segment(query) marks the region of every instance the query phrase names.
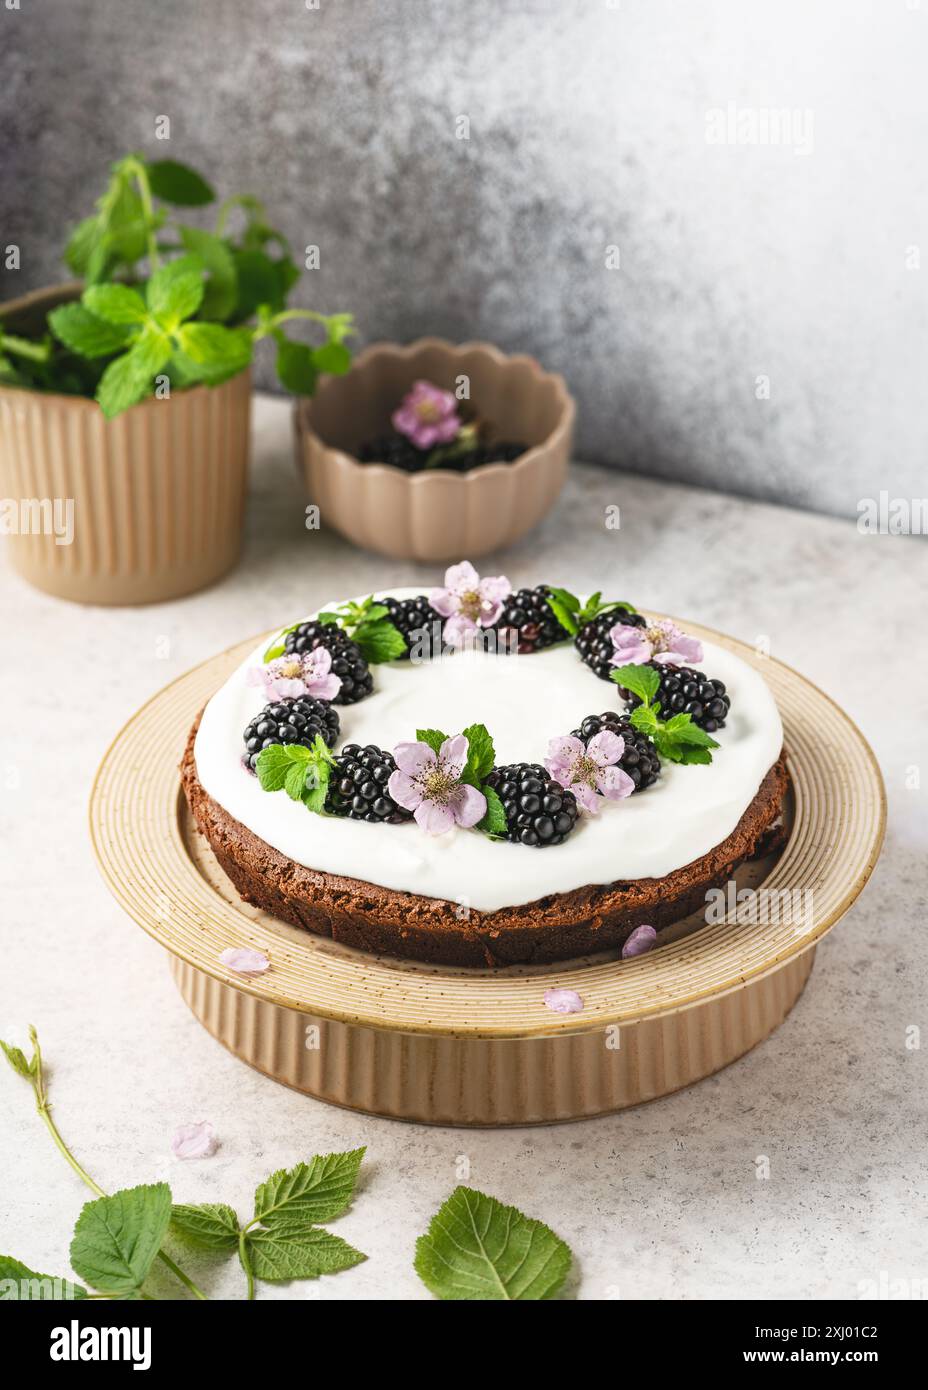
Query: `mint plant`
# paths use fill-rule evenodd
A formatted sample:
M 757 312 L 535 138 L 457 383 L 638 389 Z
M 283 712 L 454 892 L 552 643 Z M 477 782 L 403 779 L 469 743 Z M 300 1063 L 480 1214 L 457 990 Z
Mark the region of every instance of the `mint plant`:
M 285 306 L 300 273 L 284 236 L 269 224 L 263 205 L 251 195 L 235 195 L 220 206 L 213 231 L 180 222 L 173 209 L 203 207 L 215 201 L 213 190 L 197 172 L 172 160 L 149 162 L 135 153 L 112 165 L 110 181 L 93 214 L 79 222 L 68 242 L 64 261 L 86 284 L 79 302 L 63 304 L 48 313 L 44 331 L 36 338 L 0 331 L 0 384 L 95 397 L 107 418 L 113 418 L 163 385 L 176 390 L 198 384 L 217 386 L 249 366 L 257 343 L 267 338 L 275 344 L 277 373 L 282 385 L 294 394 L 311 395 L 321 373 L 342 374 L 350 367 L 351 353 L 344 340 L 353 332 L 351 314 L 328 315 Z M 303 319 L 323 328 L 324 341 L 316 347 L 288 337 L 284 327 Z
M 334 609 L 319 613 L 317 620 L 320 624 L 336 626 L 356 644 L 365 660 L 375 664 L 399 659 L 406 652 L 406 643 L 401 632 L 389 618 L 389 609 L 369 595 L 361 603 L 347 602 Z M 267 663 L 282 656 L 285 651 L 285 639 L 301 625 L 297 623 L 284 629 L 265 650 L 263 660 Z
M 0 1255 L 0 1300 L 10 1296 L 3 1287 L 7 1282 L 36 1291 L 32 1296 L 69 1299 L 108 1298 L 123 1300 L 155 1299 L 147 1282 L 158 1259 L 198 1301 L 207 1297 L 162 1245 L 171 1233 L 200 1250 L 219 1255 L 237 1254 L 247 1281 L 247 1298 L 254 1299 L 257 1280 L 275 1282 L 312 1278 L 352 1267 L 367 1257 L 318 1225 L 343 1213 L 351 1201 L 365 1150 L 317 1156 L 290 1169 L 275 1172 L 256 1188 L 253 1217 L 242 1225 L 232 1207 L 223 1204 L 175 1205 L 168 1183 L 142 1185 L 106 1194 L 70 1152 L 51 1115 L 42 1056 L 35 1029 L 29 1028 L 33 1054 L 28 1060 L 21 1049 L 0 1041 L 0 1047 L 14 1071 L 31 1085 L 39 1114 L 61 1154 L 97 1199 L 84 1204 L 76 1224 L 70 1250 L 70 1266 L 87 1287 L 69 1279 L 39 1274 L 12 1256 Z

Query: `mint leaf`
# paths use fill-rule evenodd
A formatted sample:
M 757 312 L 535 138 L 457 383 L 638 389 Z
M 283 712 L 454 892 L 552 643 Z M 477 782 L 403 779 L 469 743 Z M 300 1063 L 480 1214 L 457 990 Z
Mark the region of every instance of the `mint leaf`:
M 171 329 L 194 314 L 202 301 L 204 292 L 203 273 L 203 264 L 199 257 L 187 255 L 160 267 L 149 279 L 146 289 L 147 306 L 150 312 Z
M 307 775 L 311 764 L 307 762 L 291 762 L 284 779 L 283 788 L 291 800 L 302 800 L 304 793 L 307 789 Z
M 571 1250 L 548 1227 L 487 1195 L 462 1186 L 455 1190 L 435 1215 L 426 1234 L 416 1242 L 415 1270 L 432 1293 L 442 1300 L 529 1301 L 552 1299 L 562 1287 L 571 1265 Z
M 166 334 L 147 329 L 129 351 L 113 360 L 106 369 L 97 388 L 96 398 L 107 418 L 112 418 L 141 400 L 150 393 L 154 376 L 164 367 L 170 358 L 172 350 L 170 339 Z
M 371 663 L 380 663 L 399 659 L 405 654 L 407 647 L 404 637 L 391 621 L 380 619 L 375 621 L 362 623 L 352 632 L 352 640 L 357 644 L 366 660 Z
M 100 234 L 100 218 L 94 214 L 79 221 L 72 231 L 64 252 L 64 260 L 68 267 L 76 276 L 83 278 L 89 259 Z
M 628 601 L 610 601 L 604 604 L 601 600 L 601 591 L 598 591 L 589 598 L 579 614 L 577 619 L 579 626 L 583 626 L 601 613 L 616 609 L 621 609 L 634 614 L 637 610 Z M 621 621 L 621 614 L 616 614 L 616 622 Z
M 665 745 L 658 739 L 656 743 L 660 756 L 670 761 L 681 765 L 702 764 L 712 764 L 712 753 L 707 749 L 674 744 Z
M 416 733 L 416 741 L 426 743 L 434 752 L 439 753 L 442 745 L 447 740 L 448 735 L 433 729 L 418 729 Z
M 246 1239 L 248 1257 L 254 1276 L 269 1282 L 280 1282 L 296 1279 L 308 1279 L 350 1268 L 365 1260 L 366 1256 L 343 1240 L 322 1229 L 306 1226 L 283 1224 L 272 1229 L 251 1231 Z
M 0 1301 L 76 1300 L 87 1298 L 87 1291 L 68 1277 L 54 1276 L 37 1273 L 21 1262 L 10 1256 L 0 1255 Z M 18 1285 L 16 1292 L 4 1287 L 9 1281 Z
M 164 201 L 179 206 L 203 206 L 215 200 L 215 193 L 206 180 L 190 167 L 173 160 L 160 160 L 148 164 L 147 169 L 152 194 Z
M 347 372 L 351 365 L 352 353 L 343 343 L 331 341 L 313 350 L 313 359 L 318 372 L 335 375 L 341 375 Z
M 263 304 L 276 312 L 283 308 L 284 296 L 277 264 L 261 250 L 254 249 L 233 250 L 238 286 L 238 297 L 234 312 L 235 321 L 241 321 L 250 317 Z
M 215 1251 L 230 1251 L 237 1248 L 239 1239 L 239 1225 L 237 1216 L 232 1208 L 224 1204 L 207 1204 L 195 1205 L 175 1204 L 172 1209 L 171 1226 L 192 1243 L 202 1248 Z
M 547 596 L 547 603 L 549 608 L 560 623 L 570 635 L 575 635 L 578 630 L 578 624 L 577 615 L 580 610 L 580 600 L 574 595 L 565 589 L 551 586 Z
M 647 665 L 629 664 L 613 669 L 610 673 L 610 679 L 629 691 L 648 705 L 652 702 L 660 687 L 660 674 L 652 667 Z
M 305 344 L 292 341 L 281 334 L 277 341 L 276 371 L 281 384 L 290 392 L 297 395 L 312 395 L 317 383 L 319 372 L 314 360 L 314 350 Z
M 125 346 L 128 334 L 124 327 L 105 322 L 94 315 L 83 304 L 73 303 L 57 307 L 50 312 L 47 320 L 52 333 L 66 348 L 80 356 L 91 359 L 110 355 L 120 350 Z
M 493 741 L 485 725 L 477 723 L 462 730 L 468 741 L 468 752 L 461 779 L 478 787 L 492 770 L 495 762 L 495 751 Z
M 304 777 L 306 768 L 310 758 L 310 750 L 301 744 L 289 744 L 287 745 L 271 745 L 261 750 L 256 765 L 256 772 L 262 789 L 266 791 L 276 791 L 283 788 L 290 770 L 295 766 L 302 768 Z
M 705 731 L 693 721 L 690 713 L 682 712 L 674 715 L 662 725 L 662 737 L 669 741 L 702 747 L 708 749 L 718 748 L 719 744 Z
M 294 631 L 301 624 L 297 623 L 285 628 L 272 642 L 265 651 L 263 655 L 263 661 L 265 664 L 285 653 L 285 640 L 288 635 Z
M 579 599 L 569 591 L 565 589 L 553 586 L 549 586 L 548 596 L 556 598 L 562 606 L 572 613 L 578 613 L 581 607 Z
M 477 830 L 494 837 L 503 836 L 507 833 L 508 825 L 502 802 L 497 793 L 490 787 L 485 784 L 479 787 L 487 802 L 487 810 L 484 816 L 476 825 Z
M 661 725 L 655 709 L 651 704 L 642 704 L 633 709 L 629 717 L 632 724 L 635 728 L 653 739 Z
M 177 229 L 182 243 L 187 251 L 197 256 L 203 264 L 208 274 L 200 314 L 203 319 L 223 321 L 230 317 L 235 306 L 238 292 L 237 273 L 233 256 L 228 244 L 219 235 L 197 228 L 182 226 Z
M 71 1264 L 77 1274 L 95 1289 L 121 1298 L 137 1296 L 162 1243 L 171 1219 L 171 1192 L 166 1182 L 126 1189 L 85 1204 L 77 1221 L 70 1251 Z
M 248 330 L 229 328 L 219 324 L 194 322 L 182 325 L 177 334 L 181 348 L 192 360 L 213 372 L 217 371 L 228 377 L 244 369 L 251 362 L 253 342 L 251 334 Z
M 365 1147 L 350 1151 L 316 1156 L 288 1170 L 278 1170 L 260 1184 L 255 1193 L 255 1219 L 269 1226 L 284 1222 L 314 1223 L 332 1219 L 345 1211 L 352 1197 Z
M 148 312 L 146 302 L 138 292 L 128 286 L 119 284 L 100 284 L 87 287 L 82 296 L 82 304 L 96 317 L 116 325 L 132 325 L 141 323 L 146 319 Z

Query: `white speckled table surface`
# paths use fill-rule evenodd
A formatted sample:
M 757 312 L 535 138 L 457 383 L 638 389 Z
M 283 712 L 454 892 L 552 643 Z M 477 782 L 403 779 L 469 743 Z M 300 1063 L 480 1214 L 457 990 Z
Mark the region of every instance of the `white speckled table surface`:
M 573 1247 L 577 1265 L 567 1294 L 584 1298 L 859 1297 L 861 1280 L 928 1278 L 928 1228 L 919 1215 L 928 1196 L 926 1048 L 912 1046 L 925 1017 L 926 809 L 925 661 L 920 655 L 928 580 L 928 546 L 922 538 L 859 535 L 855 524 L 575 465 L 566 494 L 548 522 L 514 550 L 483 563 L 520 584 L 554 580 L 580 591 L 602 588 L 656 609 L 694 618 L 746 640 L 769 639 L 771 653 L 798 668 L 842 704 L 876 749 L 888 790 L 889 824 L 883 857 L 861 900 L 822 945 L 809 986 L 789 1018 L 767 1042 L 723 1072 L 666 1100 L 600 1120 L 528 1130 L 468 1131 L 423 1128 L 340 1111 L 278 1086 L 237 1061 L 208 1036 L 179 999 L 160 949 L 123 914 L 98 877 L 86 830 L 86 806 L 93 773 L 113 734 L 145 698 L 205 656 L 338 595 L 435 579 L 435 571 L 360 553 L 330 534 L 307 532 L 293 466 L 288 406 L 259 398 L 247 545 L 241 565 L 223 584 L 181 602 L 136 610 L 75 608 L 32 591 L 4 567 L 0 603 L 4 648 L 0 729 L 0 1036 L 23 1043 L 29 1021 L 38 1027 L 50 1063 L 56 1119 L 82 1161 L 106 1189 L 165 1178 L 180 1201 L 227 1201 L 246 1214 L 255 1185 L 270 1171 L 318 1152 L 368 1145 L 359 1195 L 336 1229 L 371 1257 L 354 1270 L 312 1283 L 261 1287 L 261 1298 L 360 1299 L 429 1297 L 412 1269 L 414 1239 L 461 1177 L 548 1222 Z M 6 1068 L 0 1069 L 0 1247 L 39 1270 L 65 1272 L 71 1228 L 86 1194 L 44 1134 L 24 1084 Z M 182 1163 L 170 1156 L 170 1138 L 178 1123 L 211 1119 L 222 1143 L 211 1160 Z M 191 1271 L 215 1297 L 242 1295 L 236 1266 L 187 1260 Z M 620 531 L 602 525 L 609 503 L 621 505 Z M 760 1156 L 769 1159 L 769 1179 L 756 1176 Z

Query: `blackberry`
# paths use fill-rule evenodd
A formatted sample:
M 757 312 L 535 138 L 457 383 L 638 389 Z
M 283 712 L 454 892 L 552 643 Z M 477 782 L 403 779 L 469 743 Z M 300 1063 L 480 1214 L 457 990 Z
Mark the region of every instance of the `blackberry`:
M 395 760 L 390 753 L 374 745 L 361 746 L 349 743 L 336 755 L 336 765 L 332 768 L 324 809 L 332 815 L 375 823 L 395 824 L 412 819 L 412 813 L 397 805 L 387 792 L 387 784 L 391 775 L 396 769 Z
M 507 838 L 514 842 L 536 847 L 560 845 L 574 828 L 579 814 L 575 796 L 553 780 L 542 766 L 524 763 L 495 767 L 485 781 L 496 792 L 503 804 L 507 822 Z
M 628 716 L 613 710 L 586 717 L 572 734 L 586 744 L 599 732 L 606 730 L 623 738 L 625 745 L 624 752 L 618 764 L 635 783 L 635 792 L 645 790 L 655 782 L 660 772 L 661 764 L 653 741 L 633 727 Z
M 617 623 L 643 628 L 647 626 L 643 615 L 621 608 L 613 608 L 599 614 L 581 627 L 574 638 L 574 644 L 584 663 L 588 665 L 600 679 L 608 680 L 613 667 L 613 645 L 608 634 Z
M 730 701 L 723 683 L 690 668 L 652 662 L 650 664 L 660 674 L 660 686 L 653 703 L 660 705 L 660 716 L 664 721 L 681 712 L 689 713 L 694 723 L 710 734 L 723 727 L 730 709 Z M 622 689 L 622 694 L 631 710 L 641 703 L 639 698 Z
M 394 433 L 377 437 L 360 445 L 356 454 L 361 463 L 382 463 L 411 473 L 434 467 L 461 473 L 486 464 L 496 462 L 509 463 L 521 456 L 529 446 L 518 442 L 502 441 L 484 444 L 478 443 L 448 455 L 434 465 L 426 464 L 431 450 L 418 448 L 403 436 Z
M 418 654 L 427 657 L 441 654 L 441 634 L 443 619 L 431 605 L 426 595 L 419 595 L 413 598 L 403 599 L 387 598 L 381 601 L 389 611 L 390 620 L 402 634 L 407 644 L 407 650 L 400 659 L 409 659 L 411 648 L 415 646 Z
M 508 642 L 513 641 L 519 653 L 529 653 L 541 650 L 568 639 L 569 634 L 555 616 L 548 604 L 549 587 L 545 585 L 540 585 L 532 589 L 524 588 L 509 596 L 501 614 L 494 627 L 500 638 L 501 646 L 508 649 Z M 517 635 L 514 640 L 506 635 L 514 631 Z
M 308 748 L 312 746 L 318 733 L 331 748 L 339 735 L 340 722 L 338 713 L 329 702 L 304 695 L 296 699 L 287 699 L 268 705 L 251 720 L 244 731 L 245 752 L 242 761 L 248 769 L 255 773 L 258 757 L 263 748 L 277 744 L 300 744 Z
M 310 621 L 299 625 L 285 637 L 285 651 L 303 654 L 322 646 L 330 651 L 332 658 L 332 672 L 341 678 L 341 687 L 333 703 L 344 704 L 353 704 L 371 694 L 373 689 L 373 680 L 368 664 L 357 645 L 334 623 L 325 624 L 317 621 Z

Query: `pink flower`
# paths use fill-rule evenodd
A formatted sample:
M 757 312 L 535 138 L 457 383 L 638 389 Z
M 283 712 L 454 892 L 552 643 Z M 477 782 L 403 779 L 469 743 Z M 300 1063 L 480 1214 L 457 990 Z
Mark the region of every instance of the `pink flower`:
M 651 925 L 640 925 L 634 929 L 623 945 L 621 953 L 622 959 L 626 959 L 646 953 L 655 945 L 657 938 L 657 931 Z
M 234 948 L 230 947 L 223 950 L 219 956 L 219 961 L 229 969 L 236 973 L 248 976 L 265 973 L 270 965 L 269 959 L 264 953 L 254 949 L 245 947 Z
M 608 730 L 603 730 L 586 745 L 573 735 L 550 739 L 545 766 L 552 778 L 574 794 L 579 805 L 590 814 L 598 814 L 600 795 L 608 800 L 619 800 L 628 797 L 634 790 L 634 781 L 617 764 L 624 751 L 624 739 Z
M 584 1006 L 582 998 L 579 994 L 572 990 L 564 988 L 553 988 L 546 991 L 544 995 L 544 1004 L 550 1009 L 555 1012 L 567 1014 L 581 1012 Z
M 216 1151 L 218 1144 L 211 1122 L 204 1121 L 178 1126 L 171 1142 L 171 1147 L 175 1156 L 180 1159 L 198 1159 L 211 1157 Z
M 388 783 L 389 795 L 400 805 L 413 812 L 417 824 L 429 834 L 439 835 L 457 825 L 467 829 L 474 826 L 486 813 L 486 798 L 478 789 L 460 781 L 468 750 L 468 742 L 463 734 L 444 740 L 438 754 L 424 742 L 399 743 L 393 751 L 397 766 Z
M 619 622 L 609 633 L 614 649 L 612 659 L 613 665 L 642 664 L 652 660 L 658 663 L 679 665 L 691 662 L 700 663 L 703 659 L 703 649 L 700 641 L 685 634 L 671 620 L 662 620 L 644 629 Z
M 273 701 L 309 695 L 326 700 L 333 700 L 340 690 L 342 679 L 331 671 L 332 654 L 323 646 L 303 654 L 286 654 L 260 667 L 252 667 L 247 674 L 247 684 L 263 687 L 267 699 Z
M 468 635 L 474 633 L 478 627 L 491 627 L 498 619 L 508 596 L 512 591 L 510 581 L 502 575 L 481 579 L 471 562 L 465 561 L 447 568 L 445 576 L 445 587 L 432 590 L 429 597 L 432 607 L 446 620 L 443 630 L 444 639 L 451 645 L 464 646 Z
M 452 393 L 437 387 L 425 380 L 418 380 L 391 417 L 393 427 L 419 449 L 428 450 L 439 444 L 448 443 L 456 437 L 462 423 L 457 413 L 457 401 Z

